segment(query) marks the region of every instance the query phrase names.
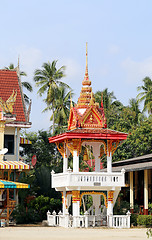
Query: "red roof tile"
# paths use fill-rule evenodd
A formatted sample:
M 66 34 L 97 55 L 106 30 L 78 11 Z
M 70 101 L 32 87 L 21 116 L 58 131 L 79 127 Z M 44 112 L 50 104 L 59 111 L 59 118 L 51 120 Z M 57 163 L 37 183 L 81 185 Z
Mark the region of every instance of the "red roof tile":
M 0 97 L 5 101 L 10 97 L 13 92 L 13 90 L 17 90 L 16 102 L 15 103 L 13 107 L 13 114 L 17 115 L 16 116 L 16 121 L 14 122 L 26 122 L 26 118 L 23 105 L 22 97 L 18 79 L 17 72 L 12 70 L 0 70 Z

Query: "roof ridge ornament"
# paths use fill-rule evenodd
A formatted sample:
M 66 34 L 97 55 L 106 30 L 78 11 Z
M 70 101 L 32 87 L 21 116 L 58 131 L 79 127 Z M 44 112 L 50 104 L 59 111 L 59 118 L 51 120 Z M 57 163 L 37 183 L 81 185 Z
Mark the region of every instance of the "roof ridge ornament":
M 86 41 L 86 66 L 85 75 L 84 79 L 82 83 L 83 86 L 87 86 L 85 85 L 90 86 L 91 85 L 91 81 L 89 80 L 88 69 L 88 44 Z

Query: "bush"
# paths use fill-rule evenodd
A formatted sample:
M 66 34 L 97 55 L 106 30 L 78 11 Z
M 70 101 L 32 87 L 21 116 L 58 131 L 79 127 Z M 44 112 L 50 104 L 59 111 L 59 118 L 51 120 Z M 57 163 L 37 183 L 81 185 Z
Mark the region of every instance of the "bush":
M 30 202 L 26 207 L 22 204 L 23 205 L 18 205 L 15 210 L 14 210 L 12 215 L 14 219 L 15 219 L 17 224 L 23 224 L 40 222 L 43 220 L 45 220 L 47 216 L 47 211 L 53 212 L 54 209 L 57 213 L 61 210 L 62 204 L 60 199 L 56 199 L 47 197 L 45 197 L 42 195 L 41 195 Z
M 137 221 L 138 215 L 136 214 L 131 214 L 130 222 L 132 224 L 130 225 L 137 226 Z
M 137 220 L 137 224 L 140 226 L 151 227 L 152 225 L 152 215 L 138 215 Z
M 15 219 L 16 223 L 19 224 L 23 224 L 34 223 L 38 222 L 38 216 L 36 210 L 31 208 L 29 209 L 23 205 L 18 205 L 15 209 L 12 214 L 13 219 Z

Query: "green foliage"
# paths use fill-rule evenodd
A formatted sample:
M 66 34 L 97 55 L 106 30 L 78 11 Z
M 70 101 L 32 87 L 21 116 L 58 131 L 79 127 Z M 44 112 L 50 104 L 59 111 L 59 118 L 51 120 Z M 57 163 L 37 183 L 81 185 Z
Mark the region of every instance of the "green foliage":
M 146 232 L 147 238 L 152 237 L 152 229 L 150 228 L 149 229 L 148 228 Z
M 15 209 L 12 214 L 13 219 L 15 220 L 17 224 L 22 224 L 35 223 L 39 221 L 38 216 L 36 210 L 31 208 L 29 209 L 22 204 L 23 205 L 18 205 Z
M 151 215 L 152 213 L 152 203 L 149 203 L 148 206 L 148 210 Z
M 152 215 L 138 215 L 137 220 L 137 224 L 140 226 L 151 227 L 152 225 Z
M 143 111 L 149 110 L 147 111 L 149 112 L 147 113 L 152 114 L 152 81 L 149 77 L 145 77 L 143 80 L 143 85 L 138 87 L 137 90 L 139 91 L 143 91 L 141 92 L 137 95 L 137 97 L 139 102 L 145 101 L 144 102 L 144 106 Z
M 114 210 L 114 214 L 119 215 L 125 215 L 128 211 L 130 208 L 130 203 L 126 201 L 120 200 L 122 201 L 118 202 L 118 199 L 115 204 L 114 208 L 113 212 Z
M 130 221 L 131 225 L 136 226 L 137 226 L 137 222 L 138 214 L 131 214 Z
M 42 69 L 36 69 L 34 75 L 34 81 L 36 82 L 36 86 L 39 87 L 38 93 L 41 97 L 44 93 L 45 94 L 47 95 L 45 99 L 44 100 L 47 105 L 47 108 L 44 110 L 52 110 L 53 114 L 53 125 L 52 130 L 53 128 L 53 135 L 54 133 L 55 122 L 55 118 L 54 114 L 56 109 L 56 102 L 58 94 L 57 93 L 57 89 L 62 86 L 64 89 L 68 89 L 70 88 L 68 85 L 61 81 L 61 79 L 65 76 L 64 72 L 65 70 L 65 66 L 63 66 L 60 68 L 58 70 L 56 66 L 57 62 L 55 59 L 51 64 L 50 62 L 42 64 Z
M 16 208 L 13 212 L 13 219 L 15 219 L 16 223 L 19 224 L 35 223 L 40 222 L 45 219 L 46 219 L 48 209 L 51 213 L 54 210 L 58 213 L 61 209 L 62 206 L 61 199 L 57 199 L 46 197 L 45 197 L 42 195 L 41 195 L 30 202 L 26 207 L 22 204 L 23 205 L 18 205 Z
M 152 143 L 152 119 L 150 118 L 140 124 L 140 126 L 134 127 L 130 130 L 130 134 L 128 136 L 126 141 L 119 147 L 115 153 L 114 152 L 113 159 L 114 161 L 127 159 L 152 153 L 152 147 L 151 149 Z
M 46 219 L 46 214 L 48 210 L 51 212 L 55 211 L 54 210 L 58 213 L 62 208 L 61 196 L 60 195 L 60 199 L 56 199 L 47 197 L 45 197 L 42 195 L 38 197 L 34 199 L 34 200 L 29 203 L 28 207 L 31 209 L 31 208 L 36 210 L 37 213 L 39 217 L 39 221 L 41 221 L 45 219 Z

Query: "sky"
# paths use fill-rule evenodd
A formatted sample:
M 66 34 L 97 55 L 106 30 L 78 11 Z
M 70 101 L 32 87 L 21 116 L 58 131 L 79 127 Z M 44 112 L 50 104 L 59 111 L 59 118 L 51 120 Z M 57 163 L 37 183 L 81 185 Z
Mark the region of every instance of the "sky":
M 19 55 L 21 70 L 27 72 L 27 77 L 22 78 L 23 81 L 29 81 L 35 90 L 30 94 L 24 90 L 32 100 L 32 104 L 31 117 L 32 127 L 29 131 L 48 130 L 51 124 L 50 120 L 51 112 L 41 113 L 46 106 L 42 98 L 37 95 L 38 88 L 36 88 L 33 78 L 35 69 L 41 69 L 44 62 L 58 60 L 57 68 L 66 65 L 66 77 L 61 80 L 65 82 L 73 89 L 74 95 L 73 100 L 76 102 L 79 96 L 85 72 L 85 52 L 86 42 L 88 42 L 88 65 L 89 77 L 92 83 L 93 92 L 107 88 L 110 92 L 113 91 L 115 96 L 119 100 L 125 105 L 129 105 L 129 99 L 137 97 L 137 87 L 142 85 L 142 81 L 144 77 L 148 76 L 152 79 L 152 19 L 151 15 L 152 7 L 152 0 L 107 0 L 58 0 L 54 1 L 50 0 L 0 0 L 0 21 L 1 25 L 0 44 L 0 67 L 1 69 L 13 62 L 16 67 Z

